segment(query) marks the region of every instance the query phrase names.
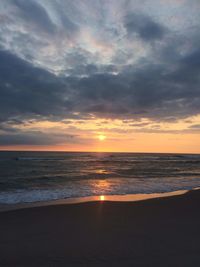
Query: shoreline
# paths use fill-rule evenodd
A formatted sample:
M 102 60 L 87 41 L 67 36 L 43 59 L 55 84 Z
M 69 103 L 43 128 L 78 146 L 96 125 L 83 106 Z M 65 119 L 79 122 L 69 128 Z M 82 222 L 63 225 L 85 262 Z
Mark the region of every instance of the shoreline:
M 123 202 L 135 202 L 147 200 L 152 199 L 163 198 L 182 195 L 188 193 L 189 191 L 198 190 L 200 191 L 200 187 L 199 187 L 187 190 L 179 190 L 167 192 L 157 193 L 147 193 L 137 194 L 115 195 L 106 195 L 92 196 L 80 197 L 61 199 L 46 201 L 28 202 L 24 203 L 10 204 L 0 204 L 0 213 L 3 212 L 16 210 L 32 208 L 38 207 L 42 207 L 58 205 L 66 205 L 83 203 L 92 202 L 104 201 Z
M 43 267 L 56 266 L 63 267 L 61 266 L 80 267 L 86 266 L 97 267 L 121 267 L 128 266 L 153 267 L 157 266 L 168 267 L 180 267 L 200 266 L 200 249 L 199 245 L 200 233 L 199 227 L 200 223 L 199 202 L 200 204 L 200 190 L 191 190 L 184 194 L 159 198 L 155 198 L 141 201 L 97 201 L 72 204 L 41 206 L 4 212 L 0 212 L 0 249 L 1 253 L 0 260 L 0 266 L 11 266 L 30 267 L 39 266 Z

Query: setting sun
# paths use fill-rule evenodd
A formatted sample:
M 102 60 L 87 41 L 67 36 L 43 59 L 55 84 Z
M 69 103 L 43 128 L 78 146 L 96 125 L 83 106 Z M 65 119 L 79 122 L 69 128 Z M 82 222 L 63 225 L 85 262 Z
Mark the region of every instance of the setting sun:
M 106 138 L 106 136 L 104 135 L 98 135 L 98 139 L 101 141 L 104 141 Z
M 101 201 L 104 201 L 105 200 L 105 196 L 103 195 L 101 195 L 100 198 Z

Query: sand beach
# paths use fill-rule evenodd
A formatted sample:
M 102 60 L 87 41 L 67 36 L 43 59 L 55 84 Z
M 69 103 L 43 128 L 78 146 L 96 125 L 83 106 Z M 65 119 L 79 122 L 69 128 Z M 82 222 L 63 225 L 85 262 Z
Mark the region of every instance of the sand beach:
M 151 199 L 135 202 L 96 201 L 83 203 L 54 205 L 24 208 L 16 210 L 0 212 L 0 266 L 146 266 L 160 266 L 164 267 L 173 266 L 200 266 L 200 248 L 199 244 L 200 236 L 200 215 L 199 211 L 200 195 L 200 190 L 193 190 L 182 195 Z

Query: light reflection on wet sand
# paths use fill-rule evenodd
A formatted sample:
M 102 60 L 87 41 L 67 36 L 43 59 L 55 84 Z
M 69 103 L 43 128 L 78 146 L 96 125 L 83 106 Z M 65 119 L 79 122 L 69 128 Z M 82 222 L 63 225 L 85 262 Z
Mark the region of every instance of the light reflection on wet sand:
M 1 204 L 0 207 L 0 212 L 2 211 L 15 210 L 24 208 L 37 207 L 41 206 L 58 205 L 71 204 L 75 204 L 87 202 L 102 201 L 100 202 L 109 201 L 113 201 L 118 202 L 116 201 L 123 202 L 128 202 L 146 200 L 156 198 L 161 198 L 179 195 L 185 194 L 191 190 L 180 190 L 178 191 L 168 192 L 162 193 L 142 194 L 119 195 L 110 195 L 90 196 L 86 197 L 74 198 L 63 199 L 51 201 L 44 202 L 26 203 L 13 205 Z M 196 188 L 192 190 L 197 190 L 200 188 Z

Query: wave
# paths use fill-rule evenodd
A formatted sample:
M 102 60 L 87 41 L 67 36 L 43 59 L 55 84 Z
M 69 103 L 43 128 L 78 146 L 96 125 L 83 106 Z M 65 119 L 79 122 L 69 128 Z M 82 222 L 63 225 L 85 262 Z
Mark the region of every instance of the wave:
M 17 158 L 13 158 L 13 160 L 22 161 L 62 161 L 67 159 L 65 158 L 57 158 L 59 157 L 53 158 L 45 158 L 37 157 L 39 158 L 33 157 L 15 157 Z
M 107 188 L 97 184 L 95 187 L 95 182 L 92 184 L 88 184 L 88 183 L 77 186 L 77 184 L 71 185 L 64 188 L 34 189 L 26 190 L 28 189 L 3 192 L 0 193 L 0 204 L 7 204 L 30 203 L 48 201 L 54 200 L 71 198 L 80 197 L 94 196 L 105 195 L 116 195 L 139 194 L 143 194 L 160 193 L 176 191 L 181 190 L 190 190 L 199 187 L 199 182 L 188 183 L 186 182 L 181 184 L 168 182 L 169 183 L 149 183 L 145 184 L 145 185 L 141 183 L 137 184 L 124 183 L 119 185 L 117 180 L 116 183 L 112 182 L 111 186 Z

